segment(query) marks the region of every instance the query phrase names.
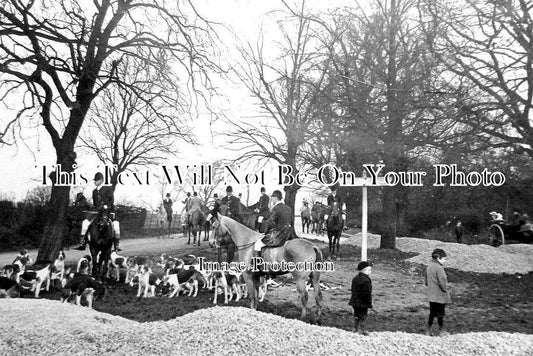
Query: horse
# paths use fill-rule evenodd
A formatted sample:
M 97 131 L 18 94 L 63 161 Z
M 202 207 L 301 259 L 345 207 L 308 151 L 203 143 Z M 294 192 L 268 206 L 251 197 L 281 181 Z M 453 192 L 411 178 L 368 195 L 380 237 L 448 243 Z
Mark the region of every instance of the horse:
M 158 227 L 161 231 L 165 231 L 166 228 L 167 230 L 167 234 L 170 235 L 170 220 L 165 209 L 164 208 L 163 204 L 161 204 L 158 209 L 158 213 L 157 217 Z M 166 227 L 167 223 L 168 225 L 168 230 Z
M 88 232 L 90 235 L 89 247 L 93 263 L 92 275 L 98 280 L 102 281 L 104 276 L 107 274 L 108 263 L 110 258 L 113 242 L 113 228 L 111 220 L 105 211 L 100 211 L 89 227 Z
M 200 246 L 201 234 L 202 228 L 205 226 L 206 218 L 201 210 L 195 210 L 191 212 L 190 211 L 190 215 L 188 223 L 190 233 L 192 230 L 193 238 L 193 246 L 196 242 L 197 237 L 198 239 L 198 246 Z M 189 232 L 188 240 L 187 244 L 190 244 L 191 237 Z
M 339 248 L 340 244 L 340 237 L 342 233 L 344 222 L 339 210 L 338 204 L 334 203 L 327 220 L 326 224 L 327 232 L 329 243 L 329 256 L 330 258 L 339 256 L 338 255 Z
M 323 204 L 319 203 L 315 203 L 312 208 L 311 210 L 312 224 L 312 233 L 314 232 L 318 235 L 323 235 L 323 229 L 324 219 L 326 208 Z
M 254 259 L 252 259 L 254 244 L 257 240 L 261 239 L 264 235 L 251 229 L 236 221 L 218 213 L 214 225 L 218 239 L 223 239 L 229 236 L 236 247 L 237 256 L 239 262 L 244 262 L 249 267 L 253 266 Z M 323 258 L 322 253 L 318 247 L 309 241 L 302 239 L 294 239 L 286 242 L 283 246 L 274 248 L 269 248 L 264 251 L 262 258 L 266 263 L 278 263 L 282 261 L 298 265 L 302 265 L 307 262 L 313 264 L 316 262 L 323 262 Z M 306 283 L 310 278 L 314 290 L 317 313 L 317 323 L 320 323 L 322 304 L 322 293 L 320 287 L 320 272 L 309 269 L 304 270 L 299 268 L 295 268 L 291 271 L 285 270 L 281 270 L 274 274 L 282 274 L 291 273 L 296 285 L 302 306 L 301 318 L 304 319 L 309 312 L 308 302 L 309 296 L 306 287 Z M 254 271 L 253 269 L 247 268 L 243 273 L 248 289 L 251 302 L 250 307 L 256 310 L 258 302 L 260 276 L 263 274 L 268 274 L 267 271 L 261 272 Z
M 302 233 L 306 232 L 305 231 L 306 226 L 307 228 L 307 233 L 309 233 L 309 228 L 311 221 L 311 214 L 307 203 L 304 203 L 304 207 L 302 209 L 300 213 L 302 222 Z

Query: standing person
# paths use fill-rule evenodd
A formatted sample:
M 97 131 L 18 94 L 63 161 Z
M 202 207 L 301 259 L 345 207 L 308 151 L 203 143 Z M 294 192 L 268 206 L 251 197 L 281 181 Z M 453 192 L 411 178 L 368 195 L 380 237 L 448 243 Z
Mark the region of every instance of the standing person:
M 123 250 L 119 247 L 120 233 L 120 229 L 119 222 L 115 219 L 114 206 L 114 191 L 112 186 L 103 186 L 104 178 L 103 173 L 97 172 L 94 178 L 94 182 L 96 186 L 92 193 L 93 203 L 95 209 L 99 212 L 107 209 L 112 220 L 114 242 L 115 250 L 118 252 Z M 75 250 L 85 250 L 87 242 L 91 239 L 88 233 L 88 229 L 94 218 L 91 220 L 85 219 L 82 224 L 80 247 L 79 245 Z
M 464 226 L 463 226 L 461 221 L 459 220 L 457 220 L 456 225 L 454 228 L 454 233 L 457 243 L 462 243 L 463 239 L 464 231 Z
M 444 250 L 437 248 L 432 253 L 432 258 L 426 270 L 425 281 L 427 288 L 427 294 L 430 307 L 430 311 L 428 321 L 426 334 L 431 336 L 432 334 L 431 328 L 435 317 L 437 318 L 439 328 L 435 336 L 444 336 L 449 334 L 444 329 L 445 305 L 451 303 L 451 298 L 448 289 L 448 285 L 447 276 L 442 265 L 446 262 L 447 256 Z
M 366 336 L 370 335 L 365 329 L 364 325 L 368 315 L 368 308 L 373 309 L 372 300 L 372 283 L 370 277 L 372 264 L 366 261 L 363 261 L 359 263 L 357 268 L 359 272 L 352 280 L 351 291 L 351 298 L 348 304 L 353 307 L 354 313 L 354 331 Z
M 264 187 L 263 186 L 260 190 L 261 196 L 257 204 L 257 209 L 256 207 L 255 211 L 258 215 L 257 221 L 256 224 L 256 228 L 258 231 L 263 221 L 263 219 L 268 218 L 269 214 L 269 204 L 270 200 L 268 196 Z
M 169 229 L 171 226 L 173 211 L 172 207 L 173 203 L 172 199 L 170 197 L 170 193 L 168 193 L 167 192 L 166 197 L 163 201 L 163 206 L 165 210 L 167 217 L 168 225 Z

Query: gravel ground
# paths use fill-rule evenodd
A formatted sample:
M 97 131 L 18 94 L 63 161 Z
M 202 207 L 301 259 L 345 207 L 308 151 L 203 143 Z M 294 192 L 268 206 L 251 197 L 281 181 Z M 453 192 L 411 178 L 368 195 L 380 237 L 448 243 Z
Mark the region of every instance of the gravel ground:
M 519 244 L 505 245 L 497 248 L 487 245 L 470 245 L 406 237 L 396 238 L 396 248 L 404 252 L 412 252 L 420 254 L 406 261 L 427 265 L 431 258 L 431 252 L 436 248 L 441 248 L 445 250 L 448 256 L 446 267 L 469 272 L 487 273 L 500 274 L 504 273 L 511 274 L 526 274 L 533 271 L 533 245 Z M 380 235 L 368 234 L 367 243 L 369 249 L 375 248 L 379 248 L 380 242 Z M 359 233 L 354 236 L 341 239 L 341 244 L 349 244 L 361 246 L 361 234 Z
M 200 310 L 166 322 L 139 323 L 85 308 L 49 300 L 7 299 L 0 302 L 0 311 L 2 315 L 0 349 L 0 354 L 7 355 L 21 354 L 42 355 L 85 355 L 102 354 L 125 355 L 139 354 L 156 355 L 231 355 L 236 354 L 261 355 L 415 355 L 533 355 L 533 335 L 495 332 L 457 334 L 439 338 L 407 333 L 376 332 L 367 337 L 334 328 L 320 327 L 240 307 L 218 307 Z

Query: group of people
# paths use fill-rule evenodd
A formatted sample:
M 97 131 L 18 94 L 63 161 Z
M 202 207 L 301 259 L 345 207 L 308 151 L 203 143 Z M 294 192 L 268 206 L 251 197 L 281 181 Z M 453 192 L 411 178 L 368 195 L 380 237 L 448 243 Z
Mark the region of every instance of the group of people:
M 449 286 L 446 273 L 443 267 L 447 259 L 447 254 L 443 249 L 437 248 L 432 253 L 430 262 L 426 269 L 425 278 L 425 284 L 427 287 L 427 300 L 429 303 L 429 316 L 427 322 L 426 336 L 444 336 L 449 334 L 444 329 L 444 319 L 446 312 L 446 305 L 451 303 L 451 299 L 449 291 Z M 348 304 L 353 307 L 354 323 L 354 331 L 363 335 L 369 335 L 365 328 L 365 321 L 367 320 L 369 309 L 373 310 L 372 295 L 372 282 L 370 278 L 373 264 L 367 261 L 363 261 L 359 263 L 357 268 L 359 272 L 352 280 L 351 289 L 351 298 Z M 438 329 L 434 334 L 432 329 L 435 318 L 437 319 Z

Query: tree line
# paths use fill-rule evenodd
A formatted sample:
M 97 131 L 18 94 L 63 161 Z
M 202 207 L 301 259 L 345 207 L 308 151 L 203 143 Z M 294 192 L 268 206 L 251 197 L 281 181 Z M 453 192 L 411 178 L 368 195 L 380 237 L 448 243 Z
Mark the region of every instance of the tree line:
M 235 76 L 256 100 L 259 116 L 229 120 L 228 147 L 239 152 L 238 161 L 271 161 L 292 166 L 295 172 L 329 163 L 347 170 L 358 171 L 363 163 L 384 163 L 387 170 L 403 171 L 438 163 L 458 163 L 464 171 L 484 166 L 505 169 L 511 183 L 499 191 L 469 189 L 459 194 L 444 189 L 410 189 L 399 186 L 385 188 L 376 193 L 381 202 L 381 248 L 393 248 L 409 214 L 429 210 L 447 211 L 459 207 L 478 212 L 508 196 L 513 200 L 522 199 L 520 189 L 529 178 L 529 166 L 533 151 L 530 111 L 533 94 L 533 38 L 532 3 L 525 0 L 463 0 L 452 2 L 441 0 L 397 0 L 357 2 L 316 15 L 305 1 L 290 3 L 281 0 L 282 10 L 274 14 L 281 35 L 275 39 L 275 53 L 265 49 L 270 36 L 266 32 L 255 41 L 238 44 L 239 57 L 227 64 L 221 54 L 219 34 L 227 29 L 206 19 L 190 1 L 158 3 L 126 0 L 97 0 L 87 5 L 75 0 L 37 1 L 3 0 L 0 11 L 0 96 L 4 105 L 16 101 L 17 114 L 1 123 L 0 139 L 3 144 L 16 144 L 17 132 L 29 121 L 43 125 L 55 150 L 57 163 L 68 173 L 75 169 L 78 150 L 90 150 L 106 163 L 117 164 L 117 174 L 134 166 L 157 163 L 183 142 L 196 142 L 191 130 L 199 105 L 209 108 L 214 118 L 220 114 L 210 106 L 210 98 L 220 94 L 211 78 L 220 75 Z M 70 188 L 54 185 L 37 261 L 51 261 L 61 244 Z M 293 209 L 299 185 L 285 186 L 285 201 Z

